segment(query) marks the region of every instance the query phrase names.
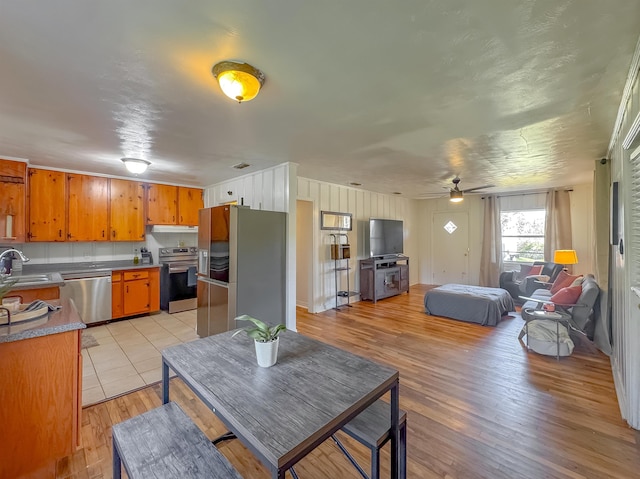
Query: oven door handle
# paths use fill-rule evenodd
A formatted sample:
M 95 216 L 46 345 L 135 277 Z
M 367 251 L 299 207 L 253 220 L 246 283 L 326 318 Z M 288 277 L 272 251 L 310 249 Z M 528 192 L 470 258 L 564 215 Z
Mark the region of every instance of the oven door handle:
M 169 267 L 169 273 L 180 273 L 187 272 L 190 267 L 197 267 L 194 265 L 192 266 L 179 266 Z

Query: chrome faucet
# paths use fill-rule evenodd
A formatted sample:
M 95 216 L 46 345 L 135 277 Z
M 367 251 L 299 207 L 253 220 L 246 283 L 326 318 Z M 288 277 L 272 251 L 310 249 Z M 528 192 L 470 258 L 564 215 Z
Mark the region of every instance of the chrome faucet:
M 4 262 L 4 258 L 13 253 L 17 253 L 20 257 L 23 262 L 28 262 L 29 258 L 24 255 L 20 250 L 14 249 L 8 249 L 1 253 L 0 254 L 0 274 L 5 275 L 5 274 L 6 270 Z M 6 275 L 8 276 L 11 274 L 9 273 L 7 274 Z

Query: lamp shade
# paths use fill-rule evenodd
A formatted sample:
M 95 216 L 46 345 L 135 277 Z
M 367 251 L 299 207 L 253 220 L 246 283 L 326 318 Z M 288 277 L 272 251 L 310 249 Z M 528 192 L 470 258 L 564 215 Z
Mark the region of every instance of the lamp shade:
M 265 79 L 264 73 L 249 64 L 230 61 L 223 61 L 215 65 L 212 69 L 212 73 L 217 80 L 223 93 L 228 97 L 239 102 L 248 101 L 256 97 L 264 83 Z
M 151 163 L 145 160 L 133 158 L 122 158 L 121 162 L 122 161 L 125 165 L 128 171 L 134 174 L 140 174 L 144 172 Z
M 554 255 L 554 263 L 568 265 L 573 264 L 577 264 L 578 260 L 577 255 L 575 250 L 555 250 Z

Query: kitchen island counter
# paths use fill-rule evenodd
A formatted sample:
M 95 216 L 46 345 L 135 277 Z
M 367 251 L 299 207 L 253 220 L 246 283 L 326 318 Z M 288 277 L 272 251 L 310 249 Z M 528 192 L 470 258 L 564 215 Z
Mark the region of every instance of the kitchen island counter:
M 72 301 L 54 301 L 63 308 L 32 322 L 39 324 L 15 333 L 7 326 L 0 326 L 0 419 L 3 441 L 0 450 L 0 478 L 39 477 L 53 478 L 56 474 L 56 461 L 75 452 L 80 445 L 82 373 L 81 334 L 84 326 Z

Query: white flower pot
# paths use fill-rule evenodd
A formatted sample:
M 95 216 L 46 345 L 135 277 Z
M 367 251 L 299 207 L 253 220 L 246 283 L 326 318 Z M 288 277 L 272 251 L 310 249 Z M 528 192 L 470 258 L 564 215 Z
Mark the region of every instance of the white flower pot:
M 263 342 L 255 341 L 255 345 L 257 361 L 258 365 L 262 367 L 268 367 L 272 366 L 276 363 L 278 350 L 279 337 L 273 341 L 269 342 Z

